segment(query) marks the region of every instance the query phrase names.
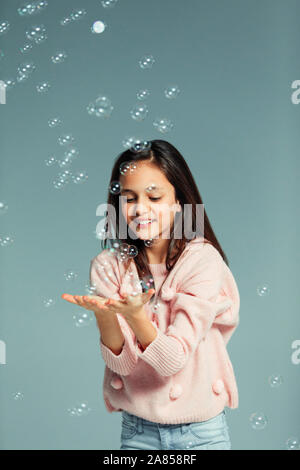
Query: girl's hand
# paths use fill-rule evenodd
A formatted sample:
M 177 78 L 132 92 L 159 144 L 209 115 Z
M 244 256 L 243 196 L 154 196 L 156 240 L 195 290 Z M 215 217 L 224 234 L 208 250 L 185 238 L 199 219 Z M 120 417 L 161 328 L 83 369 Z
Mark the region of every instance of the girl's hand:
M 104 311 L 103 312 L 102 306 L 106 304 L 110 299 L 98 296 L 82 296 L 66 294 L 63 294 L 61 297 L 71 303 L 78 305 L 94 312 L 96 316 L 99 315 L 103 315 Z
M 146 293 L 139 294 L 135 296 L 125 294 L 123 299 L 119 301 L 112 299 L 108 299 L 108 301 L 105 305 L 101 306 L 101 310 L 108 313 L 120 313 L 128 322 L 132 319 L 139 317 L 145 314 L 144 306 L 150 299 L 155 291 L 155 289 L 151 289 Z

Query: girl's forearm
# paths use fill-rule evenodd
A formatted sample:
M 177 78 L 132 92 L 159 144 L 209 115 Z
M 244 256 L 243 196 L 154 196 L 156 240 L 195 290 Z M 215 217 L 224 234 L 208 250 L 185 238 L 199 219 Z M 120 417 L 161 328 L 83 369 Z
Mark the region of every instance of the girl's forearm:
M 104 316 L 96 316 L 98 327 L 100 331 L 101 339 L 102 343 L 112 351 L 115 355 L 119 355 L 122 351 L 125 340 L 124 336 L 120 327 L 118 319 L 116 313 L 111 315 Z

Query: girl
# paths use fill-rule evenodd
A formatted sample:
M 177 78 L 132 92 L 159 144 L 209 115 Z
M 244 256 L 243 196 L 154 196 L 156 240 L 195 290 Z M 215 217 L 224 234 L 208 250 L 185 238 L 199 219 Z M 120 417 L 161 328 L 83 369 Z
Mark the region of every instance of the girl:
M 233 369 L 226 346 L 239 322 L 240 299 L 238 289 L 224 253 L 218 242 L 210 224 L 194 179 L 183 157 L 173 145 L 164 140 L 152 140 L 138 148 L 134 146 L 120 154 L 115 163 L 111 175 L 106 224 L 106 234 L 115 241 L 109 248 L 105 238 L 100 254 L 90 261 L 90 280 L 95 290 L 95 296 L 61 295 L 64 299 L 94 312 L 100 332 L 100 349 L 106 365 L 103 383 L 104 402 L 108 412 L 122 412 L 121 450 L 163 449 L 222 450 L 232 449 L 224 407 L 238 408 L 238 392 Z M 202 209 L 204 227 L 199 225 L 199 208 Z M 120 234 L 123 221 L 128 232 Z M 191 209 L 185 217 L 186 206 Z M 112 214 L 111 208 L 115 209 L 116 219 Z

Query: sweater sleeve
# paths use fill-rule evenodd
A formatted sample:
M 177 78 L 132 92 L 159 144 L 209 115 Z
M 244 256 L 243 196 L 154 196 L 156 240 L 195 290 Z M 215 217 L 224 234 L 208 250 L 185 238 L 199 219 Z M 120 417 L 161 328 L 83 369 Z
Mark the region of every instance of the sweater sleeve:
M 143 352 L 137 350 L 137 355 L 149 364 L 162 376 L 170 376 L 179 372 L 185 365 L 200 343 L 206 336 L 218 313 L 227 309 L 232 302 L 227 298 L 217 302 L 224 274 L 224 262 L 219 252 L 211 245 L 207 245 L 200 253 L 194 252 L 189 255 L 180 269 L 178 274 L 182 280 L 170 304 L 172 321 L 164 334 L 153 321 L 152 325 L 157 329 L 157 335 L 153 342 L 149 344 Z
M 90 265 L 90 283 L 95 289 L 95 295 L 107 298 L 112 298 L 118 300 L 122 299 L 119 293 L 119 284 L 115 266 L 116 260 L 107 255 L 107 250 L 104 250 L 96 257 L 91 260 Z M 117 313 L 119 324 L 125 340 L 123 346 L 121 353 L 119 355 L 115 355 L 107 346 L 103 344 L 100 336 L 100 348 L 102 356 L 105 362 L 110 369 L 119 374 L 124 376 L 129 375 L 134 368 L 138 360 L 135 345 L 135 335 L 122 315 Z

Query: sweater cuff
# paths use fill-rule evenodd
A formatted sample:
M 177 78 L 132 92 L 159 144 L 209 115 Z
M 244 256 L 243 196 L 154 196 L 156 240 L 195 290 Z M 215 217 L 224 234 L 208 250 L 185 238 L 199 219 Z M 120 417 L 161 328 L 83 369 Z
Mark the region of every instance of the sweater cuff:
M 178 340 L 170 336 L 163 334 L 154 321 L 151 321 L 157 332 L 156 338 L 148 345 L 146 349 L 142 352 L 140 348 L 136 344 L 136 352 L 137 356 L 149 364 L 162 376 L 170 376 L 178 372 L 182 368 L 182 364 L 184 360 L 184 351 Z
M 109 368 L 113 371 L 119 374 L 124 376 L 129 375 L 134 368 L 137 362 L 137 356 L 134 343 L 131 337 L 123 331 L 124 336 L 125 340 L 121 353 L 118 355 L 114 354 L 107 346 L 102 343 L 101 336 L 100 339 L 100 347 L 103 358 Z

